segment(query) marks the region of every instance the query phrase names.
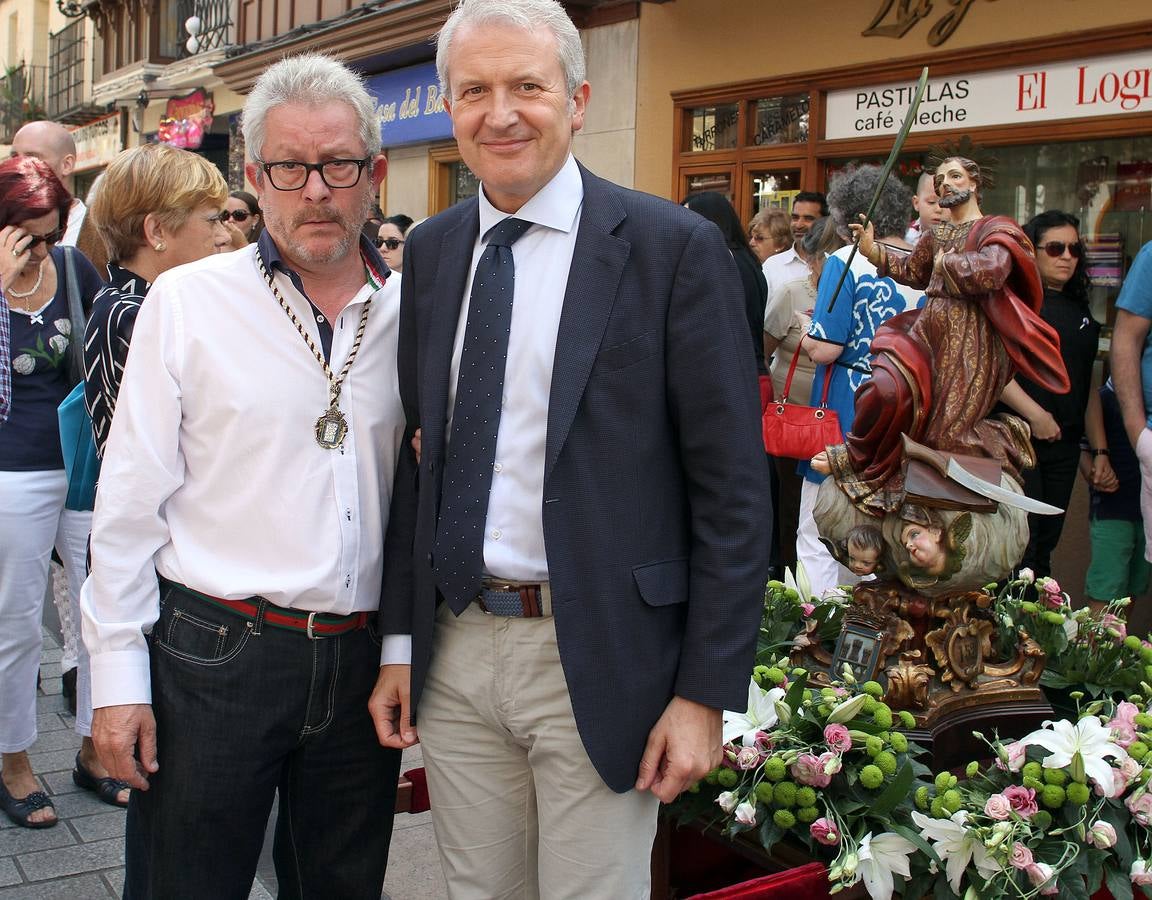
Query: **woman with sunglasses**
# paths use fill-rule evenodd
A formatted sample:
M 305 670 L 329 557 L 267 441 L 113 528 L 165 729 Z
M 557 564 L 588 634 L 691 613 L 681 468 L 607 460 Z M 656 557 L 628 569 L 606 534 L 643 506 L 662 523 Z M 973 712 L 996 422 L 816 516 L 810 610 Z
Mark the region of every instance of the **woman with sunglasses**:
M 389 268 L 397 273 L 401 272 L 403 263 L 403 249 L 405 242 L 405 234 L 414 221 L 408 215 L 398 214 L 383 219 L 376 233 L 375 242 Z
M 1041 317 L 1059 333 L 1061 355 L 1072 385 L 1068 394 L 1054 394 L 1020 376 L 1006 387 L 1002 398 L 1007 405 L 1027 419 L 1032 429 L 1032 446 L 1036 459 L 1035 467 L 1023 472 L 1025 494 L 1065 510 L 1070 500 L 1080 460 L 1082 438 L 1087 437 L 1092 452 L 1091 481 L 1098 490 L 1114 490 L 1117 482 L 1109 461 L 1098 392 L 1092 381 L 1101 325 L 1092 317 L 1088 295 L 1089 287 L 1083 243 L 1079 237 L 1079 218 L 1055 209 L 1035 215 L 1023 228 L 1035 247 L 1036 262 L 1045 291 Z M 1051 575 L 1051 555 L 1059 541 L 1065 521 L 1064 514 L 1051 516 L 1029 515 L 1029 541 L 1021 566 L 1031 568 L 1037 577 Z
M 50 168 L 38 158 L 22 157 L 0 162 L 0 287 L 10 311 L 10 339 L 13 399 L 9 420 L 0 433 L 0 753 L 0 807 L 16 825 L 46 829 L 57 822 L 55 810 L 35 778 L 26 752 L 37 740 L 36 695 L 41 646 L 41 618 L 53 546 L 57 548 L 72 586 L 84 580 L 84 550 L 91 514 L 64 510 L 67 487 L 56 409 L 83 376 L 82 338 L 85 316 L 103 283 L 93 266 L 77 250 L 57 246 L 65 230 L 72 198 Z
M 236 249 L 256 241 L 263 230 L 263 220 L 257 198 L 248 192 L 241 190 L 231 191 L 227 199 L 225 211 L 221 215 L 221 219 L 231 233 L 234 229 L 244 239 L 244 243 L 233 247 Z M 233 240 L 234 245 L 240 242 Z

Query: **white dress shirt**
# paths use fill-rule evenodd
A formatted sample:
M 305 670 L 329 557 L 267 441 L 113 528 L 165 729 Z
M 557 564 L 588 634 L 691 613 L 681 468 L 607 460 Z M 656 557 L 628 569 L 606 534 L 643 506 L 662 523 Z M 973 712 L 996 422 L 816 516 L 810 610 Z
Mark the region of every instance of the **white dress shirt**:
M 544 471 L 550 389 L 559 323 L 577 234 L 584 187 L 575 160 L 570 156 L 555 177 L 513 215 L 534 224 L 512 247 L 515 269 L 515 283 L 501 413 L 485 531 L 484 552 L 485 571 L 494 577 L 525 581 L 546 581 L 548 577 L 542 518 Z M 465 334 L 472 276 L 465 287 L 452 357 L 448 406 L 450 420 L 454 408 L 457 378 Z M 474 272 L 484 248 L 489 230 L 508 216 L 491 205 L 481 190 L 479 198 L 479 236 L 474 247 L 470 271 Z
M 68 220 L 65 232 L 58 243 L 62 246 L 75 246 L 82 224 L 87 212 L 87 206 L 78 198 L 74 196 L 69 209 Z M 105 277 L 106 273 L 101 272 L 101 278 Z
M 206 594 L 236 600 L 259 594 L 278 606 L 340 615 L 379 607 L 383 542 L 396 460 L 405 423 L 395 376 L 400 278 L 392 276 L 382 288 L 366 282 L 334 322 L 330 368 L 339 372 L 351 349 L 365 300 L 373 299 L 361 350 L 343 385 L 339 404 L 349 426 L 342 448 L 326 450 L 315 441 L 314 422 L 329 406 L 328 378 L 258 271 L 254 245 L 170 270 L 158 277 L 138 315 L 100 477 L 92 537 L 92 571 L 82 595 L 83 635 L 91 654 L 94 707 L 151 702 L 148 653 L 144 637 L 160 614 L 156 573 Z M 318 347 L 317 313 L 284 272 L 276 270 L 276 285 Z
M 783 335 L 775 333 L 778 329 L 773 324 L 776 313 L 772 305 L 776 294 L 785 284 L 808 275 L 810 271 L 807 264 L 794 247 L 769 257 L 761 265 L 767 284 L 767 300 L 765 318 L 765 331 L 778 338 Z

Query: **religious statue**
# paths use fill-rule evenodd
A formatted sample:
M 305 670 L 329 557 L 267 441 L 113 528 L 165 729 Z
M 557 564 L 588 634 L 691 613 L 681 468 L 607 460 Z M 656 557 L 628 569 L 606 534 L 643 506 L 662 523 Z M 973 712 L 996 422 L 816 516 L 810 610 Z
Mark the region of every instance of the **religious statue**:
M 820 487 L 813 513 L 823 542 L 858 575 L 875 575 L 855 588 L 837 651 L 825 660 L 799 641 L 793 655 L 836 672 L 849 660 L 850 637 L 871 636 L 882 645 L 869 673 L 886 682 L 890 704 L 912 710 L 921 726 L 935 732 L 945 722 L 963 736 L 967 722 L 1001 704 L 994 716 L 1036 715 L 1045 704 L 1036 685 L 1044 657 L 1026 633 L 1005 657 L 992 645 L 987 584 L 1005 578 L 1018 564 L 1028 540 L 1027 512 L 1058 512 L 1023 495 L 1020 472 L 1034 464 L 1028 424 L 1016 415 L 992 413 L 1002 393 L 1017 373 L 1057 394 L 1070 390 L 1055 331 L 1039 315 L 1044 295 L 1030 240 L 1013 220 L 981 213 L 978 200 L 984 177 L 979 166 L 966 156 L 945 155 L 934 169 L 936 192 L 951 218 L 923 235 L 910 252 L 877 242 L 870 223 L 849 225 L 859 249 L 880 275 L 925 291 L 924 305 L 891 318 L 877 328 L 871 347 L 871 377 L 857 389 L 851 433 L 812 460 L 812 469 L 832 475 Z

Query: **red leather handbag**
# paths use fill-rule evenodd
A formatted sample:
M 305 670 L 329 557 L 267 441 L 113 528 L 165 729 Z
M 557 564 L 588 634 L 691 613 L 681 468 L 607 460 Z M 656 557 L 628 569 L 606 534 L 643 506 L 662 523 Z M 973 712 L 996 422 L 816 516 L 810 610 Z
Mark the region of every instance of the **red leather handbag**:
M 801 349 L 797 347 L 789 368 L 782 398 L 767 405 L 762 418 L 762 433 L 766 451 L 776 457 L 807 460 L 824 451 L 827 446 L 841 443 L 843 439 L 837 412 L 827 406 L 827 398 L 834 364 L 827 364 L 820 406 L 816 407 L 791 402 L 790 395 L 792 381 Z

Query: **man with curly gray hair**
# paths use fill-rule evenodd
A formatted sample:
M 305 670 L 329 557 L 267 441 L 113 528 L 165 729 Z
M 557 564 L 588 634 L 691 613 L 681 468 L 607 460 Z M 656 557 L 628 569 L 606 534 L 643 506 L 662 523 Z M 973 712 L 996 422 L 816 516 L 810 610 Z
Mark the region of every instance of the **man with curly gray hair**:
M 400 752 L 379 746 L 366 707 L 383 652 L 375 625 L 383 566 L 381 547 L 404 419 L 395 382 L 399 281 L 360 230 L 385 171 L 375 104 L 357 75 L 330 57 L 307 55 L 285 59 L 266 70 L 247 99 L 243 124 L 250 159 L 246 172 L 258 193 L 267 228 L 253 245 L 170 269 L 157 277 L 139 313 L 106 448 L 92 539 L 92 570 L 82 606 L 93 671 L 94 741 L 110 772 L 133 786 L 126 836 L 126 897 L 202 900 L 249 896 L 274 798 L 279 802 L 274 851 L 280 896 L 379 899 L 386 869 Z M 210 209 L 199 225 L 220 219 Z

